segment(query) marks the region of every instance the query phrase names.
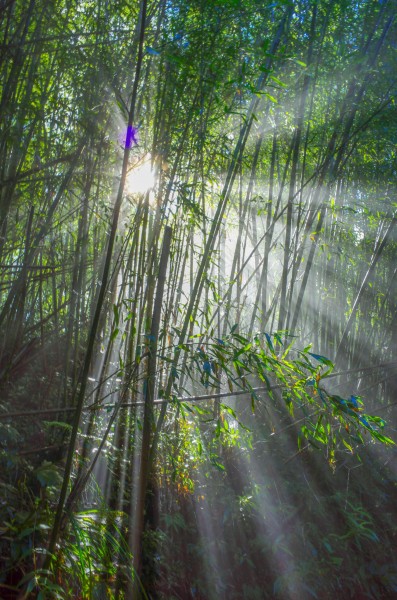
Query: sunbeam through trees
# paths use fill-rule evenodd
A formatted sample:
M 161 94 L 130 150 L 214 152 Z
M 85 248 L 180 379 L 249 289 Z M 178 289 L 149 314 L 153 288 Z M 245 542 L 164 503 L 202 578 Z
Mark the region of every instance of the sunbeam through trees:
M 390 0 L 2 0 L 0 13 L 0 600 L 264 600 L 397 599 L 397 472 L 396 468 L 397 378 L 397 50 L 396 4 Z

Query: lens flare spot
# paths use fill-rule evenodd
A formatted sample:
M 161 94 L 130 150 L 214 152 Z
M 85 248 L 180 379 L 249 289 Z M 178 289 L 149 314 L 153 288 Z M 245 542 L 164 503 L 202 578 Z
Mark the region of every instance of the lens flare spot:
M 118 136 L 118 140 L 121 145 L 125 148 L 131 148 L 135 145 L 137 145 L 139 141 L 138 134 L 138 129 L 132 125 L 128 125 L 125 131 L 124 131 Z

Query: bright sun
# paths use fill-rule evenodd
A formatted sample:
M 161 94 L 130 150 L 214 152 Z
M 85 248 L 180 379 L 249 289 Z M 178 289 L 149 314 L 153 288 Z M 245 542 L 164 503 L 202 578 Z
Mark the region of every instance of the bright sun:
M 130 169 L 127 175 L 125 189 L 128 194 L 143 194 L 152 189 L 155 185 L 155 174 L 151 162 L 151 156 L 149 155 L 140 160 L 135 166 Z

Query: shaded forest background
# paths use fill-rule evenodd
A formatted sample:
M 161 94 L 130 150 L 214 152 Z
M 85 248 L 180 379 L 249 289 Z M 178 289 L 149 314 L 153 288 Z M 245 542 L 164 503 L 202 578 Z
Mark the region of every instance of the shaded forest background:
M 396 478 L 397 306 L 396 171 L 397 107 L 396 7 L 394 1 L 269 0 L 3 0 L 0 7 L 0 598 L 304 599 L 397 598 L 396 529 Z

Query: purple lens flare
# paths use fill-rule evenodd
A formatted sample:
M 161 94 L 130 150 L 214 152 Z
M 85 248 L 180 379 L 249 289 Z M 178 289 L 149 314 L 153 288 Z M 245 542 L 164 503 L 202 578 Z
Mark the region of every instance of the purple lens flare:
M 138 135 L 138 129 L 132 125 L 128 125 L 125 131 L 118 136 L 118 139 L 121 145 L 125 148 L 131 148 L 135 145 L 137 145 L 139 140 Z

